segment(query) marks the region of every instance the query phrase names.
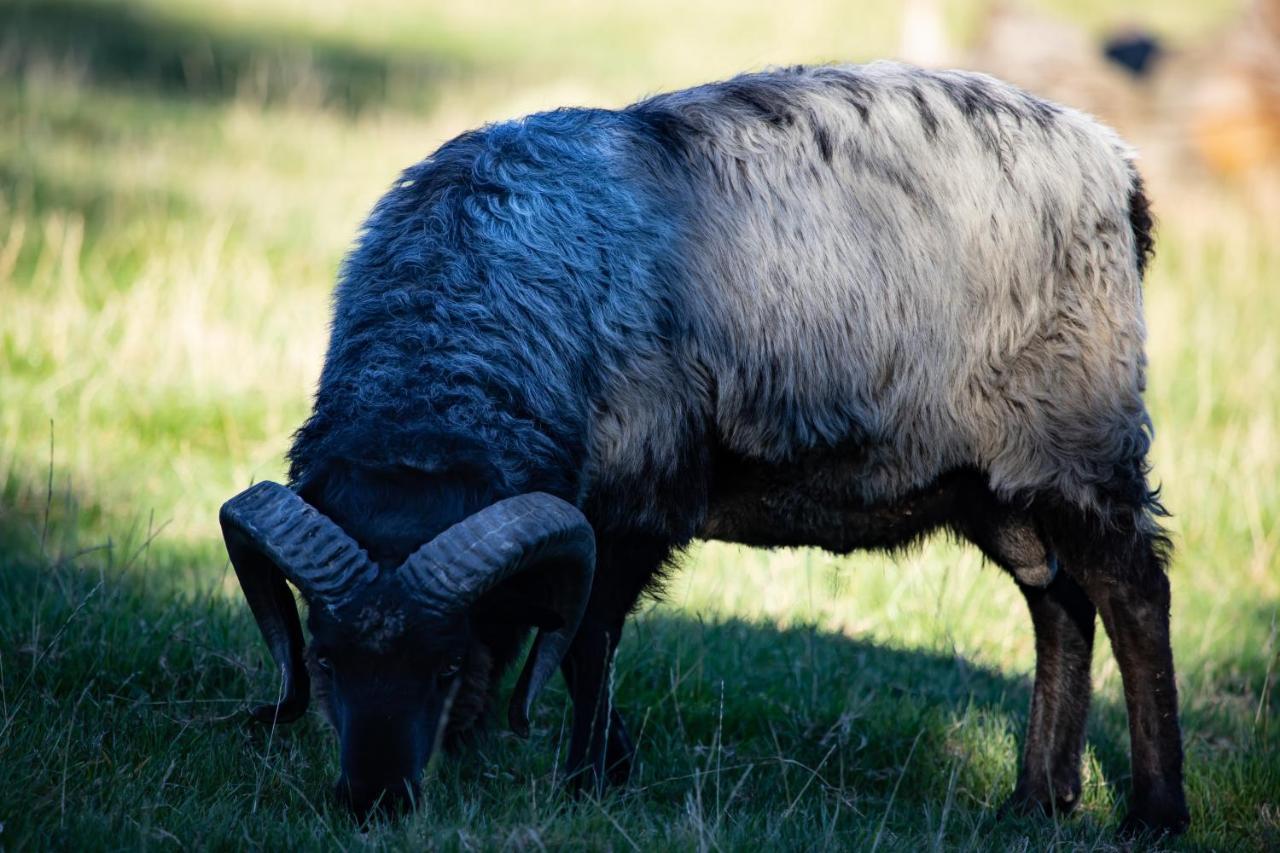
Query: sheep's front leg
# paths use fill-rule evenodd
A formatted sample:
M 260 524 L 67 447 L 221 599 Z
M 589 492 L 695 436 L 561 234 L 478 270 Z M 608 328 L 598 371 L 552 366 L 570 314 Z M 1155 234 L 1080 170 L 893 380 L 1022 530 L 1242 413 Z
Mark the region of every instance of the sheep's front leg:
M 625 782 L 630 772 L 633 749 L 621 717 L 613 707 L 610 692 L 610 672 L 623 621 L 619 620 L 609 630 L 598 624 L 585 624 L 576 637 L 562 666 L 573 704 L 573 722 L 566 771 L 569 789 L 576 792 L 602 793 L 607 784 Z
M 1035 632 L 1036 673 L 1023 757 L 1015 790 L 1002 810 L 1020 813 L 1037 812 L 1067 814 L 1078 805 L 1081 794 L 1081 762 L 1091 690 L 1090 668 L 1095 630 L 1095 608 L 1077 582 L 1061 571 L 1046 588 L 1019 584 L 1030 611 Z
M 573 725 L 566 769 L 570 790 L 601 792 L 608 783 L 623 783 L 629 778 L 634 750 L 620 715 L 612 706 L 612 670 L 614 655 L 627 617 L 645 586 L 651 581 L 671 551 L 671 543 L 658 538 L 637 535 L 622 537 L 597 537 L 597 566 L 590 600 L 579 630 L 561 666 L 573 704 Z

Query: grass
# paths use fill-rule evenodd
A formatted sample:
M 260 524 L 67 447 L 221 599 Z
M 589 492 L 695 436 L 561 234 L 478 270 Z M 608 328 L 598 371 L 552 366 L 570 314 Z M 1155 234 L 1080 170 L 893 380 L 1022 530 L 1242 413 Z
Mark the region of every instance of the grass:
M 1097 656 L 1084 807 L 1067 821 L 994 821 L 993 810 L 1013 784 L 1033 661 L 1031 629 L 1016 589 L 969 550 L 939 540 L 900 560 L 701 545 L 689 553 L 664 602 L 647 606 L 624 640 L 614 688 L 642 752 L 635 786 L 594 803 L 557 795 L 567 707 L 558 684 L 541 704 L 529 744 L 497 729 L 470 753 L 438 764 L 421 811 L 410 820 L 359 832 L 324 797 L 337 765 L 331 737 L 315 718 L 273 733 L 243 724 L 245 699 L 275 695 L 266 655 L 225 559 L 214 520 L 218 503 L 254 479 L 280 476 L 288 435 L 305 414 L 325 343 L 327 300 L 336 266 L 361 217 L 398 170 L 468 125 L 563 102 L 610 103 L 766 63 L 891 53 L 896 37 L 896 7 L 819 3 L 779 21 L 767 4 L 591 4 L 558 0 L 536 13 L 519 4 L 343 7 L 332 1 L 284 4 L 119 2 L 0 4 L 0 791 L 0 849 L 182 847 L 519 848 L 1108 848 L 1127 787 L 1127 733 L 1117 668 L 1104 642 Z M 1280 394 L 1277 389 L 1280 234 L 1253 194 L 1153 182 L 1163 230 L 1147 289 L 1157 472 L 1175 516 L 1174 617 L 1194 826 L 1179 848 L 1264 849 L 1280 846 L 1280 570 Z M 1231 9 L 1191 3 L 1152 4 L 1174 37 L 1221 20 Z M 959 32 L 973 27 L 976 12 L 950 4 L 947 17 Z M 1078 21 L 1100 29 L 1106 4 L 1088 4 Z

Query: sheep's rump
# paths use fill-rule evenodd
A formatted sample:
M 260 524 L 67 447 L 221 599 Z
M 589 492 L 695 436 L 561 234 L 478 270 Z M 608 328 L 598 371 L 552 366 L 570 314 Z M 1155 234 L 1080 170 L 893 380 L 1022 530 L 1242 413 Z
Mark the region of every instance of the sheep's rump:
M 1051 491 L 1085 507 L 1146 498 L 1143 461 L 1147 447 L 1140 261 L 1129 213 L 1137 178 L 1122 142 L 1093 120 L 980 74 L 924 71 L 890 63 L 766 72 L 650 99 L 630 108 L 671 156 L 670 186 L 687 184 L 679 267 L 687 271 L 669 365 L 642 365 L 608 388 L 594 427 L 594 467 L 622 480 L 661 459 L 681 458 L 681 423 L 702 421 L 731 453 L 777 462 L 814 447 L 850 446 L 858 498 L 869 503 L 891 500 L 958 468 L 977 468 L 1004 497 Z

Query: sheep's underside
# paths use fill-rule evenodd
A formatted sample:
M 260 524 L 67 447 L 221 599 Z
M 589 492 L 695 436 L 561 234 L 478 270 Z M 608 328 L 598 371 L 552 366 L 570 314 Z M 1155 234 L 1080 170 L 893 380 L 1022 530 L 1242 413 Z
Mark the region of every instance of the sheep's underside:
M 998 499 L 986 485 L 985 477 L 973 469 L 952 470 L 929 485 L 890 501 L 867 504 L 856 497 L 856 467 L 849 450 L 814 450 L 781 464 L 738 456 L 722 461 L 701 537 L 760 547 L 818 547 L 841 555 L 860 549 L 900 549 L 939 529 L 948 529 L 979 546 L 991 560 L 1014 575 L 1022 583 L 1038 587 L 1050 583 L 1058 563 L 1037 531 L 1031 515 Z

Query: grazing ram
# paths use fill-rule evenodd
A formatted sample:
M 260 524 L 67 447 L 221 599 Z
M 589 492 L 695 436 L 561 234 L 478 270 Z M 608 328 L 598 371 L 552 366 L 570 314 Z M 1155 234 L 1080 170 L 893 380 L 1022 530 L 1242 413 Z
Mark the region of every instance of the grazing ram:
M 625 618 L 677 550 L 698 536 L 771 547 L 897 548 L 941 527 L 967 538 L 1020 583 L 1035 627 L 1037 664 L 1030 723 L 1012 808 L 1066 812 L 1078 803 L 1096 612 L 1101 615 L 1121 669 L 1130 720 L 1133 784 L 1128 827 L 1178 831 L 1187 823 L 1168 619 L 1167 542 L 1154 518 L 1162 511 L 1146 480 L 1150 425 L 1142 397 L 1145 367 L 1141 283 L 1152 227 L 1140 180 L 1121 141 L 1088 118 L 981 75 L 880 64 L 776 70 L 650 98 L 623 110 L 563 109 L 464 133 L 406 172 L 377 205 L 340 276 L 329 348 L 313 409 L 291 449 L 290 488 L 262 482 L 226 503 L 221 516 L 228 549 L 243 590 L 284 679 L 283 701 L 254 713 L 287 722 L 307 709 L 311 683 L 342 744 L 338 794 L 362 815 L 376 803 L 410 800 L 431 749 L 481 721 L 499 677 L 538 630 L 509 704 L 512 728 L 525 733 L 532 701 L 557 668 L 565 675 L 574 709 L 568 769 L 573 784 L 594 789 L 627 776 L 633 749 L 606 685 Z M 309 602 L 309 653 L 286 578 Z

